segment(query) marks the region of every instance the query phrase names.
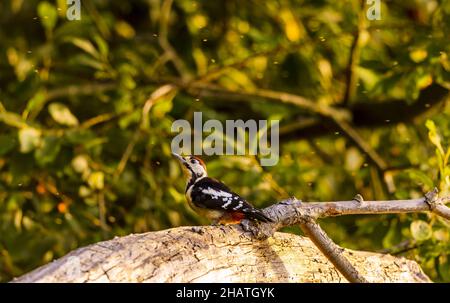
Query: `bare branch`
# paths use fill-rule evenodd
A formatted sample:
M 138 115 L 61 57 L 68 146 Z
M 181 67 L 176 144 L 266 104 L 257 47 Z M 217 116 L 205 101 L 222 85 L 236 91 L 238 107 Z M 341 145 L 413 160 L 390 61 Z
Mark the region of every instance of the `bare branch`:
M 339 119 L 334 119 L 340 128 L 349 136 L 351 140 L 355 142 L 358 147 L 366 154 L 367 154 L 370 159 L 382 172 L 386 170 L 388 166 L 387 164 L 381 156 L 364 140 L 358 132 L 349 122 Z
M 437 188 L 435 190 L 426 194 L 424 198 L 418 199 L 402 200 L 380 201 L 364 201 L 361 195 L 357 195 L 354 200 L 350 201 L 322 202 L 302 203 L 294 198 L 282 201 L 263 210 L 265 214 L 274 219 L 276 223 L 256 223 L 245 220 L 241 223 L 243 229 L 250 232 L 258 238 L 263 239 L 272 235 L 277 230 L 283 227 L 299 224 L 303 230 L 324 254 L 350 282 L 367 282 L 341 253 L 342 249 L 335 244 L 326 234 L 315 221 L 315 219 L 334 216 L 358 214 L 383 214 L 402 213 L 421 212 L 430 211 L 438 215 L 450 220 L 450 209 L 444 205 L 450 201 L 450 196 L 439 198 L 437 196 Z
M 258 88 L 251 91 L 233 91 L 216 85 L 197 82 L 193 82 L 183 88 L 195 91 L 196 95 L 216 97 L 219 96 L 230 98 L 249 98 L 253 97 L 267 99 L 287 104 L 291 104 L 328 118 L 349 119 L 350 115 L 348 111 L 344 109 L 339 109 L 323 104 L 319 104 L 313 101 L 298 95 L 277 91 Z M 243 101 L 251 101 L 253 100 L 246 99 Z
M 394 214 L 405 213 L 432 212 L 446 219 L 450 220 L 450 208 L 444 205 L 450 202 L 450 196 L 436 198 L 432 201 L 434 206 L 430 207 L 428 198 L 424 198 L 404 200 L 366 201 L 358 199 L 347 201 L 321 202 L 302 202 L 294 198 L 287 199 L 264 209 L 264 213 L 276 221 L 275 223 L 254 224 L 254 223 L 245 221 L 242 223 L 245 229 L 252 232 L 256 237 L 263 238 L 270 236 L 278 229 L 289 226 L 304 224 L 310 220 L 310 218 L 315 219 L 346 215 L 377 214 Z
M 311 240 L 319 249 L 330 261 L 336 268 L 349 282 L 356 283 L 369 283 L 348 260 L 343 254 L 344 250 L 334 243 L 317 223 L 311 218 L 305 222 L 301 224 L 300 227 Z

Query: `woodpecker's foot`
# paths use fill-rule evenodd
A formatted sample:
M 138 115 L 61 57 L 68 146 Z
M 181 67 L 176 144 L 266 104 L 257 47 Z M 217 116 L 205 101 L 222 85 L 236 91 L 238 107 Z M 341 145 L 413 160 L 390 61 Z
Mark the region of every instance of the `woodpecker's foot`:
M 272 236 L 275 230 L 272 229 L 270 224 L 261 224 L 257 221 L 247 220 L 249 219 L 245 219 L 241 221 L 240 225 L 244 231 L 252 234 L 256 239 L 260 240 L 264 240 Z
M 252 232 L 253 234 L 253 229 L 255 229 L 251 227 L 253 227 L 250 220 L 246 219 L 245 219 L 241 221 L 240 224 L 242 226 L 243 230 L 247 232 Z
M 431 191 L 426 193 L 425 196 L 425 201 L 428 205 L 430 209 L 430 210 L 434 210 L 436 207 L 438 203 L 438 190 L 436 187 Z
M 297 202 L 301 202 L 301 200 L 299 200 L 294 197 L 291 197 L 287 199 L 280 202 L 279 204 L 286 205 L 292 205 L 292 204 Z
M 204 232 L 203 228 L 199 226 L 193 226 L 191 229 L 192 232 L 200 234 L 203 234 Z

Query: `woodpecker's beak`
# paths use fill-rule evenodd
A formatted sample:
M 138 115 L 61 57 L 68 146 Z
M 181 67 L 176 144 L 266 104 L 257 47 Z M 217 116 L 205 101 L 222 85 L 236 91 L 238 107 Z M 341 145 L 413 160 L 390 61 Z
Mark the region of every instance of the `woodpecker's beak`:
M 176 157 L 183 165 L 184 163 L 185 165 L 186 161 L 183 157 L 178 154 L 174 153 L 171 154 Z

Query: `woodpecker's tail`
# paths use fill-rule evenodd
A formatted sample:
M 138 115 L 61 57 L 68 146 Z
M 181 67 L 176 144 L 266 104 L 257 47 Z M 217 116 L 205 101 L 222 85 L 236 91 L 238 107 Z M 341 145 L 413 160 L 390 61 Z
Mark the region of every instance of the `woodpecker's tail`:
M 263 222 L 269 223 L 274 222 L 272 219 L 267 216 L 260 210 L 254 208 L 244 212 L 247 218 L 250 219 L 257 220 Z

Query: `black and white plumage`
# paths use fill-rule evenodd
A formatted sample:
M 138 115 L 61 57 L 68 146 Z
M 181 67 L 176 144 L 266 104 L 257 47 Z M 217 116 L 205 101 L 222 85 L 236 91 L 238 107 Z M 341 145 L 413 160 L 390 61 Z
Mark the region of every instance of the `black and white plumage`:
M 215 223 L 228 224 L 240 222 L 243 218 L 267 222 L 274 222 L 270 218 L 265 215 L 259 210 L 255 208 L 248 202 L 237 194 L 232 191 L 223 183 L 207 176 L 206 166 L 200 158 L 193 156 L 184 157 L 174 154 L 183 165 L 184 170 L 188 176 L 188 180 L 185 193 L 189 204 L 194 210 L 201 215 L 206 217 Z

